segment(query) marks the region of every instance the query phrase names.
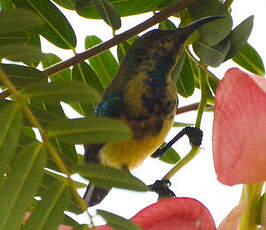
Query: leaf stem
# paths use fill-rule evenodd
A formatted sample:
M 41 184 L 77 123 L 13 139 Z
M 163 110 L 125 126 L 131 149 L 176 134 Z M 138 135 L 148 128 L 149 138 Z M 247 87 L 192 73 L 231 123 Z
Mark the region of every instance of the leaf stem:
M 39 131 L 42 138 L 44 144 L 48 150 L 62 173 L 66 174 L 66 178 L 69 185 L 72 190 L 75 197 L 80 205 L 80 206 L 84 211 L 88 208 L 84 201 L 79 195 L 76 190 L 76 188 L 70 176 L 70 174 L 66 167 L 58 155 L 58 154 L 54 147 L 49 140 L 44 130 L 41 126 L 36 118 L 30 109 L 26 104 L 24 100 L 23 96 L 20 95 L 18 91 L 5 75 L 1 69 L 0 67 L 0 77 L 1 81 L 5 84 L 13 95 L 15 99 L 19 104 L 27 117 L 34 127 L 36 127 Z
M 179 115 L 184 113 L 194 111 L 192 110 L 197 110 L 199 108 L 200 102 L 195 102 L 197 103 L 193 103 L 185 106 L 179 107 L 178 108 L 176 112 L 176 115 Z M 212 102 L 208 99 L 206 106 L 205 105 L 204 110 L 213 108 L 213 107 L 212 103 L 209 102 Z
M 239 226 L 239 230 L 257 230 L 260 228 L 257 226 L 260 213 L 259 212 L 259 205 L 261 196 L 261 192 L 263 187 L 263 183 L 257 183 L 255 184 L 244 184 L 243 187 L 242 191 L 241 200 L 246 201 L 247 201 L 247 209 L 243 215 Z
M 198 146 L 193 146 L 190 152 L 175 165 L 162 179 L 162 180 L 165 179 L 169 179 L 173 177 L 178 171 L 188 163 L 199 153 L 200 149 L 200 147 Z
M 224 5 L 226 8 L 227 9 L 229 10 L 234 0 L 225 0 Z
M 198 111 L 195 126 L 196 128 L 200 128 L 201 121 L 205 106 L 206 106 L 209 95 L 209 90 L 207 82 L 206 75 L 204 71 L 200 69 L 200 74 L 199 79 L 200 77 L 201 98 L 198 108 Z M 173 167 L 163 178 L 164 179 L 169 179 L 178 171 L 184 166 L 188 163 L 199 153 L 200 147 L 201 146 L 192 146 L 192 148 L 190 152 Z

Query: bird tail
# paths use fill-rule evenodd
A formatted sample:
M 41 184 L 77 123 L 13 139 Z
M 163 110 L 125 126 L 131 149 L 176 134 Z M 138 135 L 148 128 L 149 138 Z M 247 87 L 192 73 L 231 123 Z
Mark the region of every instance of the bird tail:
M 87 189 L 83 197 L 89 208 L 100 203 L 105 197 L 108 193 L 109 193 L 110 189 L 106 189 L 93 186 L 95 185 L 89 184 L 87 187 Z

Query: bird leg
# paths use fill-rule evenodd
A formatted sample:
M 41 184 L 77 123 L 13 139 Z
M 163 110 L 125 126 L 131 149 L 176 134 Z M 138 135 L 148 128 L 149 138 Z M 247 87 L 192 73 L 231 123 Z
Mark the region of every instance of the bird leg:
M 177 141 L 182 137 L 185 135 L 187 135 L 191 144 L 197 146 L 201 145 L 203 133 L 199 128 L 192 127 L 190 126 L 186 126 L 188 127 L 183 128 L 174 138 L 163 147 L 158 148 L 151 156 L 151 157 L 156 158 L 161 156 Z
M 174 138 L 163 147 L 157 149 L 152 155 L 153 159 L 161 156 L 177 141 L 182 137 L 185 135 L 187 135 L 191 144 L 197 146 L 201 145 L 202 140 L 203 132 L 198 128 L 188 126 L 184 128 L 174 137 Z M 175 197 L 175 196 L 174 192 L 169 189 L 169 187 L 171 184 L 169 180 L 168 179 L 164 179 L 162 180 L 156 180 L 154 184 L 150 185 L 149 186 L 150 190 L 155 192 L 159 194 L 159 200 L 160 198 L 171 197 Z

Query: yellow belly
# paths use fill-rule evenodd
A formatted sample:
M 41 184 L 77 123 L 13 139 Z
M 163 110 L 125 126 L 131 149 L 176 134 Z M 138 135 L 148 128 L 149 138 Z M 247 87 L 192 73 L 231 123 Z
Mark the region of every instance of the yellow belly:
M 131 139 L 131 140 L 120 142 L 114 142 L 106 144 L 100 151 L 100 160 L 102 164 L 113 167 L 120 168 L 127 168 L 131 170 L 136 167 L 143 162 L 145 158 L 151 155 L 163 142 L 165 138 L 173 124 L 173 116 L 169 116 L 168 118 L 164 120 L 163 126 L 160 132 L 156 135 L 147 135 L 140 140 Z

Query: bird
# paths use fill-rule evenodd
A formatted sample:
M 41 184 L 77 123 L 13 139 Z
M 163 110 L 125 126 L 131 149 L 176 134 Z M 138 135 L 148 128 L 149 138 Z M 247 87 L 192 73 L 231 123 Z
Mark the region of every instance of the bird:
M 178 28 L 174 30 L 165 30 L 155 29 L 148 32 L 134 42 L 121 62 L 115 77 L 103 93 L 101 102 L 95 108 L 94 115 L 117 119 L 125 123 L 129 127 L 132 132 L 132 138 L 128 140 L 96 144 L 85 145 L 84 161 L 87 163 L 94 163 L 112 167 L 129 171 L 135 168 L 143 162 L 145 158 L 152 155 L 161 145 L 164 141 L 173 124 L 178 102 L 177 95 L 177 89 L 175 83 L 171 78 L 171 72 L 176 62 L 176 60 L 181 54 L 185 42 L 192 33 L 198 28 L 214 20 L 221 18 L 220 16 L 210 16 L 198 20 L 183 28 Z M 109 189 L 102 188 L 89 184 L 83 198 L 89 207 L 99 204 L 108 193 Z

